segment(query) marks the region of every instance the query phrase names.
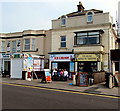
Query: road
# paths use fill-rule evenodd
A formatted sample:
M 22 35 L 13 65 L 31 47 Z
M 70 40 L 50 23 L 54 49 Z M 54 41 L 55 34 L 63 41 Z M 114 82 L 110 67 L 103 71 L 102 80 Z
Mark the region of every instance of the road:
M 3 96 L 2 100 L 3 104 L 2 105 L 3 109 L 118 109 L 118 99 L 114 98 L 102 97 L 92 95 L 74 94 L 76 93 L 65 92 L 52 90 L 42 89 L 38 89 L 36 86 L 36 88 L 20 86 L 16 86 L 3 84 L 2 91 Z

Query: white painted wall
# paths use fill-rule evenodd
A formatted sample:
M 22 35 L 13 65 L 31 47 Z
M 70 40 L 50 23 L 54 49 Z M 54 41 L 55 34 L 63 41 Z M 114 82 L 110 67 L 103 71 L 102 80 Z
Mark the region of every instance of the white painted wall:
M 12 58 L 11 61 L 11 78 L 23 79 L 22 78 L 22 69 L 23 63 L 23 59 L 19 58 Z

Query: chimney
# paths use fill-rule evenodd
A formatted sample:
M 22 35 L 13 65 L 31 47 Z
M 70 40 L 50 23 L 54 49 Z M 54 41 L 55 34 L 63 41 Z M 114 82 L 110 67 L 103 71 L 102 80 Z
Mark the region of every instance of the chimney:
M 83 6 L 81 2 L 80 1 L 78 6 L 77 4 L 78 11 L 80 12 L 84 11 L 85 8 Z

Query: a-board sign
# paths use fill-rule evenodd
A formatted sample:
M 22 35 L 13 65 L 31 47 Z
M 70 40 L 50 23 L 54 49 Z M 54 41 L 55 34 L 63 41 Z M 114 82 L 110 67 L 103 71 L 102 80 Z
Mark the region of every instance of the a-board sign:
M 52 81 L 51 78 L 50 70 L 48 69 L 44 69 L 45 74 L 45 78 L 46 82 L 51 82 Z
M 87 78 L 88 73 L 84 72 L 82 72 L 78 74 L 77 85 L 82 86 L 88 86 L 88 76 Z

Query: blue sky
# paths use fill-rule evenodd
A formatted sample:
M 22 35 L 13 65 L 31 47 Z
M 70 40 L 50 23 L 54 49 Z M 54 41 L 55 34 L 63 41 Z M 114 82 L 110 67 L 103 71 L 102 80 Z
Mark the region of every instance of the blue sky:
M 82 2 L 86 10 L 87 9 L 99 9 L 104 11 L 105 12 L 110 12 L 110 14 L 114 17 L 114 21 L 115 21 L 118 2 L 120 0 L 18 0 L 0 0 L 0 31 L 1 33 L 18 32 L 20 31 L 32 29 L 33 30 L 51 29 L 51 20 L 56 19 L 62 15 L 72 12 L 77 11 L 77 6 L 79 2 L 80 1 Z

